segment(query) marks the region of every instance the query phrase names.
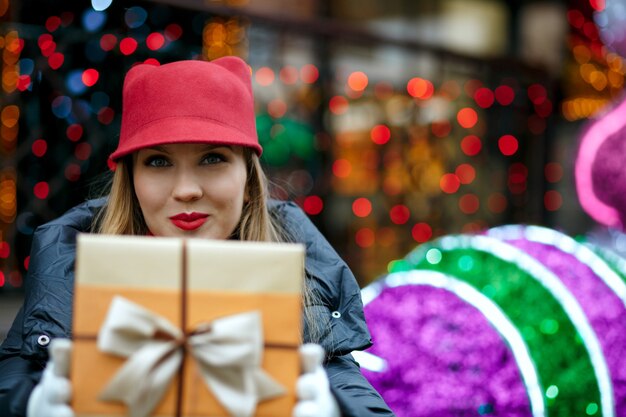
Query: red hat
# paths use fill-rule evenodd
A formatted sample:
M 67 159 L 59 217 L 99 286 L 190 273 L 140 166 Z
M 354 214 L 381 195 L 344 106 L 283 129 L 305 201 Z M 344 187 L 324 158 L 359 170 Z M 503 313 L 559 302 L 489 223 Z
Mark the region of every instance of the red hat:
M 209 62 L 196 60 L 180 61 L 159 66 L 140 64 L 130 69 L 125 78 L 123 89 L 123 109 L 119 146 L 109 157 L 112 162 L 139 149 L 157 145 L 179 143 L 202 143 L 235 145 L 253 148 L 259 156 L 263 151 L 258 141 L 255 124 L 254 103 L 249 66 L 238 57 L 228 56 Z

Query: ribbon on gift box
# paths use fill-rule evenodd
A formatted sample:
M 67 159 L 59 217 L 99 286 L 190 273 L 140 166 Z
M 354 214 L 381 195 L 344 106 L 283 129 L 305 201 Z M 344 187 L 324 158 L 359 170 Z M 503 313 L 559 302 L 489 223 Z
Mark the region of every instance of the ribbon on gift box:
M 185 350 L 195 359 L 204 382 L 233 417 L 250 417 L 255 413 L 257 402 L 284 394 L 285 389 L 260 368 L 263 349 L 263 340 L 260 313 L 256 311 L 241 313 L 216 319 L 209 323 L 203 323 L 188 335 L 166 319 L 143 307 L 117 295 L 112 301 L 105 320 L 98 335 L 98 348 L 104 352 L 129 358 L 102 391 L 100 399 L 107 401 L 121 401 L 127 405 L 131 417 L 147 417 L 156 407 L 176 374 L 183 366 Z M 180 402 L 177 406 L 177 416 L 181 412 Z

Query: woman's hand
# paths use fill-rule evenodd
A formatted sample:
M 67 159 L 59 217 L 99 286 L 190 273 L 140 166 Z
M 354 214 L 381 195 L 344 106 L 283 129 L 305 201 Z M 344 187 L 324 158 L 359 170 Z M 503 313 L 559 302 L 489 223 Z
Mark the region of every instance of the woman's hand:
M 27 413 L 27 417 L 74 417 L 74 411 L 69 407 L 69 402 L 71 395 L 71 385 L 68 378 L 69 374 L 69 366 L 71 346 L 71 341 L 68 339 L 53 339 L 50 344 L 50 359 L 47 364 L 40 382 L 33 391 L 28 402 Z
M 338 405 L 330 390 L 328 377 L 323 367 L 324 350 L 320 345 L 314 344 L 306 344 L 300 347 L 300 354 L 304 373 L 298 378 L 296 390 L 298 398 L 298 402 L 294 408 L 293 417 L 340 417 L 340 413 Z

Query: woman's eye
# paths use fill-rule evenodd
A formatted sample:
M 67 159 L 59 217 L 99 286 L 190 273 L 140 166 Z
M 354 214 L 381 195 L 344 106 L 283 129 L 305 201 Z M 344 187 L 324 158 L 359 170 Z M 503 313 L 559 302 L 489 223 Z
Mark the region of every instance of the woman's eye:
M 149 158 L 145 161 L 145 166 L 158 167 L 165 167 L 169 165 L 169 163 L 167 159 L 163 157 L 158 156 L 154 156 Z
M 225 161 L 226 159 L 223 155 L 216 153 L 212 153 L 203 157 L 202 162 L 204 164 L 216 164 Z

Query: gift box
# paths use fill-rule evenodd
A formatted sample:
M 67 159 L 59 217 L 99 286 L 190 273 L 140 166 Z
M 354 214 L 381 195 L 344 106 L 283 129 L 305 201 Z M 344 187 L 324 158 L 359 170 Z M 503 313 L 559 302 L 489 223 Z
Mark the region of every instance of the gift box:
M 78 237 L 73 318 L 73 347 L 70 374 L 73 390 L 72 406 L 78 416 L 229 416 L 290 417 L 295 403 L 295 382 L 300 373 L 298 347 L 301 342 L 301 293 L 304 270 L 304 249 L 302 245 L 250 242 L 83 234 Z

